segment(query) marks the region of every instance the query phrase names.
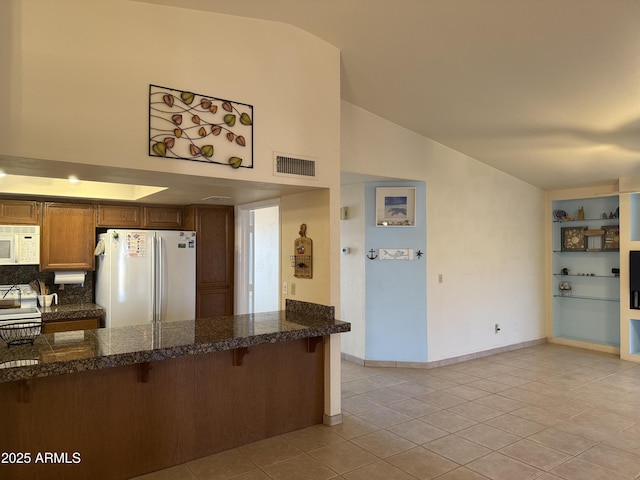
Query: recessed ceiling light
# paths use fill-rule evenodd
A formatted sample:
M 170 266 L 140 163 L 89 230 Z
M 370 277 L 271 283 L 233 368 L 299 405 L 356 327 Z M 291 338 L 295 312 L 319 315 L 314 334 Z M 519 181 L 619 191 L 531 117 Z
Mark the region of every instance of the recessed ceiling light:
M 68 177 L 68 181 L 71 183 L 78 183 L 79 181 L 79 180 L 76 176 L 72 175 Z
M 5 177 L 6 175 L 6 173 L 2 170 L 0 170 L 0 177 Z

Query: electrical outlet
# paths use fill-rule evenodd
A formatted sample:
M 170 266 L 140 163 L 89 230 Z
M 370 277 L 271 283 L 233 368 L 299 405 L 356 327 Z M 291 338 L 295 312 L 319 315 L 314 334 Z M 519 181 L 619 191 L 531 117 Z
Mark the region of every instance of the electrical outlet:
M 282 291 L 283 295 L 288 295 L 288 284 L 287 282 L 283 282 L 282 287 Z
M 495 334 L 498 334 L 499 333 L 501 329 L 499 324 L 497 322 L 495 325 Z
M 443 274 L 439 274 L 438 277 L 438 283 L 442 284 L 443 282 Z

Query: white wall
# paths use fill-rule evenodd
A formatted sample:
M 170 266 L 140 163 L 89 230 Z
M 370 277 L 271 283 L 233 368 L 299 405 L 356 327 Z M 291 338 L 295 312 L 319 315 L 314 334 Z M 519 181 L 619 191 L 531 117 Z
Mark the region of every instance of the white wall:
M 285 24 L 125 0 L 24 0 L 0 1 L 0 18 L 9 18 L 10 30 L 0 33 L 0 106 L 6 106 L 0 118 L 0 149 L 0 162 L 3 155 L 180 174 L 228 178 L 258 182 L 292 184 L 326 188 L 327 227 L 317 241 L 331 252 L 326 269 L 337 277 L 316 284 L 312 297 L 298 296 L 301 301 L 321 296 L 339 308 L 340 66 L 337 48 L 301 30 Z M 233 169 L 226 166 L 148 156 L 149 84 L 186 90 L 254 105 L 254 169 Z M 317 158 L 317 180 L 273 176 L 273 152 Z
M 0 153 L 13 156 L 245 180 L 301 184 L 300 179 L 273 178 L 273 151 L 317 157 L 320 164 L 317 186 L 339 186 L 339 155 L 340 75 L 339 50 L 298 28 L 283 24 L 125 0 L 3 0 L 0 4 L 0 17 L 10 18 L 10 29 L 1 34 L 0 77 L 0 105 L 8 107 L 1 116 Z M 149 83 L 254 105 L 254 169 L 237 169 L 198 162 L 152 157 L 148 155 Z
M 545 314 L 544 193 L 539 189 L 442 145 L 389 122 L 346 102 L 342 102 L 341 132 L 342 170 L 348 172 L 422 180 L 427 184 L 427 214 L 421 221 L 427 222 L 427 310 L 428 362 L 446 359 L 545 337 Z M 502 330 L 497 336 L 494 332 L 494 323 L 500 323 Z M 438 274 L 443 274 L 443 284 L 438 283 Z

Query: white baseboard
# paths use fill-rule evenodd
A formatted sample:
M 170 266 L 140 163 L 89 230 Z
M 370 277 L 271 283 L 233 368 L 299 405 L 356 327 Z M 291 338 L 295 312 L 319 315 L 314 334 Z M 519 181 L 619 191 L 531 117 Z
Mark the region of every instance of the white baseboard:
M 370 367 L 411 368 L 434 368 L 449 365 L 510 351 L 547 343 L 547 337 L 538 339 L 514 344 L 456 357 L 429 362 L 407 362 L 399 361 L 367 360 L 344 353 L 340 354 L 342 359 L 359 365 Z

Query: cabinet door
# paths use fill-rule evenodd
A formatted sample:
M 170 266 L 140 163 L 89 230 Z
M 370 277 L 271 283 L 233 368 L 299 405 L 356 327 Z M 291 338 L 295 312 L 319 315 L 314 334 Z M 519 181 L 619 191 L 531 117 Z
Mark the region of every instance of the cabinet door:
M 41 271 L 70 270 L 94 270 L 95 224 L 95 214 L 93 205 L 57 203 L 46 202 L 44 206 L 41 257 Z
M 143 207 L 143 228 L 155 228 L 178 229 L 182 228 L 182 207 Z
M 0 200 L 0 224 L 19 224 L 38 225 L 39 221 L 40 203 L 33 201 L 3 200 Z
M 135 228 L 140 227 L 141 221 L 141 208 L 137 206 L 123 205 L 99 205 L 97 208 L 97 227 L 104 227 Z
M 234 212 L 233 207 L 224 206 L 206 207 L 197 206 L 189 208 L 187 217 L 186 228 L 193 229 L 197 232 L 196 243 L 197 260 L 196 275 L 197 294 L 196 315 L 199 319 L 233 314 L 234 276 Z

